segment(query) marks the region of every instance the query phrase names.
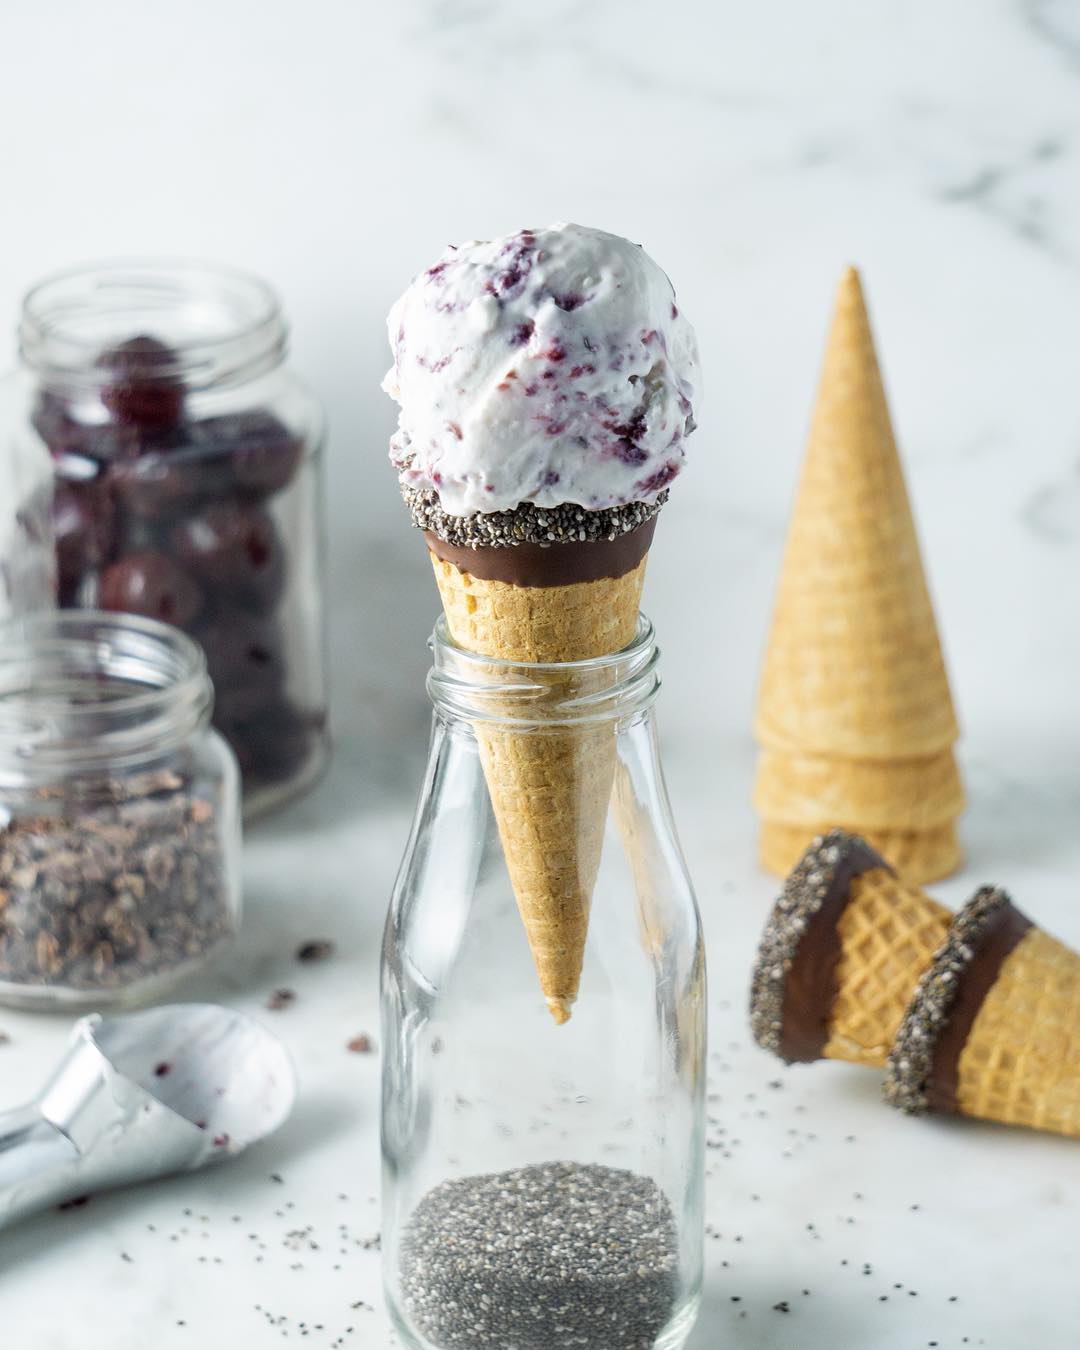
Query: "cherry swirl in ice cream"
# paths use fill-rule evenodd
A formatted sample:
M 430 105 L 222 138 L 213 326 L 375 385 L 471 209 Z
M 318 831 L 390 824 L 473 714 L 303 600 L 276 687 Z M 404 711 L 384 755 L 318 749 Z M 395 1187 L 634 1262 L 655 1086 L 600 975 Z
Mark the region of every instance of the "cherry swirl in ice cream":
M 697 346 L 693 330 L 678 308 L 670 281 L 641 247 L 618 236 L 573 224 L 558 224 L 545 229 L 525 230 L 501 239 L 452 247 L 413 281 L 389 313 L 388 328 L 395 361 L 382 386 L 402 407 L 390 452 L 414 515 L 426 509 L 422 524 L 449 538 L 454 517 L 502 517 L 524 507 L 533 514 L 554 508 L 561 524 L 552 541 L 563 539 L 567 508 L 578 508 L 576 518 L 640 504 L 638 516 L 650 515 L 685 462 L 684 441 L 694 427 L 694 404 L 700 394 Z M 496 530 L 486 543 L 515 543 Z

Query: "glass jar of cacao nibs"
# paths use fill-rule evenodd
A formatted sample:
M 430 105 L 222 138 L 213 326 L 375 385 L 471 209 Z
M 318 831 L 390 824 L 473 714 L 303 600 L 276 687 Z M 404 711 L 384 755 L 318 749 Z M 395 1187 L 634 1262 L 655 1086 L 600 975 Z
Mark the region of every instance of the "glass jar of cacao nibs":
M 40 550 L 49 558 L 58 606 L 95 608 L 155 618 L 183 629 L 203 645 L 216 691 L 215 724 L 238 756 L 249 817 L 290 797 L 316 779 L 327 758 L 327 728 L 322 597 L 321 411 L 317 402 L 285 365 L 287 326 L 278 300 L 261 281 L 228 270 L 188 265 L 112 265 L 61 274 L 31 289 L 24 302 L 20 330 L 21 367 L 7 389 L 16 462 L 37 464 L 43 451 L 52 469 L 48 489 L 30 492 L 18 501 L 19 558 Z
M 213 696 L 204 655 L 196 643 L 177 630 L 149 619 L 88 611 L 52 612 L 9 620 L 0 626 L 0 1002 L 22 1007 L 102 1007 L 139 1002 L 157 994 L 200 965 L 236 931 L 239 920 L 239 779 L 234 756 L 209 723 Z

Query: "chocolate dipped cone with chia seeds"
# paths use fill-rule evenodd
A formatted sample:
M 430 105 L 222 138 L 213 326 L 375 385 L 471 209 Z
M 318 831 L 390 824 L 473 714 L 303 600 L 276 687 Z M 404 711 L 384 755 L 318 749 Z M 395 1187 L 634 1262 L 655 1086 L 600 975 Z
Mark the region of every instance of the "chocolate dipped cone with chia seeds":
M 867 842 L 856 836 L 834 831 L 814 841 L 789 877 L 767 924 L 759 948 L 752 980 L 751 1025 L 757 1043 L 790 1063 L 829 1058 L 883 1068 L 918 981 L 945 940 L 952 914 L 916 886 L 902 879 Z
M 901 1024 L 889 1060 L 884 1094 L 890 1103 L 908 1114 L 941 1111 L 1080 1137 L 1080 955 L 1032 924 L 1000 888 L 985 887 L 959 912 L 945 942 L 920 981 Z
M 682 466 L 697 382 L 696 342 L 664 274 L 638 246 L 600 231 L 561 225 L 451 249 L 415 280 L 391 311 L 389 329 L 396 362 L 383 385 L 402 407 L 391 453 L 413 521 L 425 533 L 450 635 L 467 650 L 514 663 L 570 663 L 617 652 L 635 636 L 647 555 L 667 487 Z M 520 727 L 497 717 L 475 725 L 480 755 L 507 866 L 545 999 L 557 1023 L 567 1022 L 580 984 L 589 919 L 615 770 L 615 728 L 598 721 Z M 575 679 L 572 669 L 565 676 L 568 695 Z

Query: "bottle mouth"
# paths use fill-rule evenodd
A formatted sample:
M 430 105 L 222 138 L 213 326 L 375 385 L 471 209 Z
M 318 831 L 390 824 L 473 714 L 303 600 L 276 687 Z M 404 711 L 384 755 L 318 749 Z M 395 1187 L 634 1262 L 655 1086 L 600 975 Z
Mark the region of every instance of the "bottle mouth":
M 578 661 L 551 663 L 518 662 L 476 654 L 458 645 L 450 634 L 445 615 L 439 617 L 429 643 L 434 661 L 427 682 L 428 692 L 437 710 L 446 717 L 474 722 L 496 722 L 549 727 L 567 724 L 624 719 L 639 713 L 652 704 L 660 688 L 659 653 L 651 620 L 640 614 L 634 639 L 618 652 Z
M 208 722 L 213 696 L 202 648 L 183 633 L 153 619 L 91 611 L 56 611 L 19 618 L 0 625 L 0 782 L 26 781 L 27 777 L 77 774 L 106 766 L 120 768 L 153 758 L 182 743 Z
M 65 271 L 41 281 L 24 297 L 19 333 L 20 352 L 25 363 L 50 384 L 84 390 L 100 388 L 124 372 L 123 353 L 114 361 L 109 356 L 134 338 L 150 339 L 161 346 L 143 379 L 182 384 L 195 392 L 250 378 L 280 363 L 285 356 L 287 329 L 279 301 L 271 288 L 254 276 L 215 265 L 166 260 L 104 263 Z

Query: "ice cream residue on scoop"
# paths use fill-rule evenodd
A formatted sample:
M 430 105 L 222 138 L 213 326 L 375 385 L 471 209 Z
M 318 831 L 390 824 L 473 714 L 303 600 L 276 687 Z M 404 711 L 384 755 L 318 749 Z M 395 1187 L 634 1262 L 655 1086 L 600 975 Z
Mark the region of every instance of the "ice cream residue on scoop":
M 382 386 L 401 406 L 398 429 L 391 442 L 391 458 L 407 487 L 436 490 L 444 511 L 453 515 L 509 510 L 526 501 L 545 508 L 571 503 L 593 510 L 656 499 L 683 467 L 685 438 L 694 428 L 694 404 L 700 395 L 697 345 L 693 330 L 680 311 L 669 279 L 641 247 L 615 235 L 570 223 L 521 232 L 500 239 L 451 246 L 435 264 L 419 274 L 389 312 L 388 328 L 395 361 Z

